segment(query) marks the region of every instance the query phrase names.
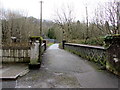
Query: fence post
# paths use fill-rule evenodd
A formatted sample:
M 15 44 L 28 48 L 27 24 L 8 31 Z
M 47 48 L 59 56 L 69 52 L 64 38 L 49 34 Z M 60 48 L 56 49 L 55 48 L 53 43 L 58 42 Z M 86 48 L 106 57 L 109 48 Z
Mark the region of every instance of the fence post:
M 45 47 L 45 51 L 46 49 L 46 40 L 43 40 L 43 42 L 45 45 L 44 44 Z
M 64 50 L 64 45 L 66 41 L 67 40 L 63 40 L 62 43 L 62 47 Z
M 107 53 L 108 57 L 107 55 L 106 67 L 108 70 L 118 75 L 120 75 L 120 35 L 115 35 L 113 36 L 107 36 L 105 39 L 105 43 L 106 43 L 108 47 L 107 49 Z

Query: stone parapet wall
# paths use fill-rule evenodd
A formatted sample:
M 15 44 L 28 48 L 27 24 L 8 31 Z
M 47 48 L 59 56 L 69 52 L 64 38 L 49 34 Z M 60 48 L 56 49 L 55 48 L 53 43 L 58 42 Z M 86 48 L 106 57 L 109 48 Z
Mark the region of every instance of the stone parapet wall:
M 21 46 L 2 46 L 4 47 L 0 48 L 0 54 L 1 52 L 0 57 L 0 62 L 4 62 L 2 63 L 7 62 L 16 62 L 25 63 L 29 63 L 30 61 L 31 53 L 35 53 L 36 52 L 32 52 L 30 47 L 32 46 L 25 46 L 27 47 L 23 46 L 25 47 Z M 44 43 L 42 43 L 41 48 L 41 54 L 43 54 L 46 48 L 46 44 Z
M 70 51 L 78 55 L 91 61 L 93 61 L 101 65 L 101 66 L 105 66 L 106 64 L 107 55 L 106 54 L 106 49 L 104 49 L 104 47 L 93 46 L 80 44 L 66 43 L 65 42 L 64 47 L 65 49 Z
M 117 44 L 113 44 L 108 48 L 106 48 L 98 46 L 85 45 L 81 44 L 68 43 L 64 43 L 64 45 L 63 45 L 65 50 L 67 50 L 80 56 L 81 57 L 94 62 L 102 66 L 99 68 L 105 69 L 105 68 L 110 71 L 120 76 L 120 48 L 119 48 L 120 46 Z

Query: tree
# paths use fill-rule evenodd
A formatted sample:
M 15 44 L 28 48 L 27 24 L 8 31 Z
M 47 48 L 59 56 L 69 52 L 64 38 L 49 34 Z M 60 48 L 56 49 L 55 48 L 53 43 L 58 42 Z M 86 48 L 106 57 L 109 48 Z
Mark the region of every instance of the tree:
M 69 41 L 69 40 L 71 37 L 70 38 L 71 28 L 71 23 L 74 21 L 75 17 L 73 16 L 74 12 L 73 13 L 73 8 L 72 8 L 69 6 L 68 5 L 66 9 L 64 6 L 61 10 L 57 10 L 56 13 L 57 18 L 54 20 L 56 24 L 57 23 L 62 29 L 63 35 L 63 39 L 65 39 Z
M 52 28 L 48 30 L 48 35 L 47 36 L 51 39 L 56 39 L 55 33 L 53 28 Z
M 119 23 L 120 19 L 120 2 L 119 1 L 115 1 L 113 2 L 109 2 L 105 3 L 104 7 L 103 5 L 98 5 L 100 6 L 96 9 L 95 14 L 95 22 L 99 30 L 100 30 L 104 33 L 109 34 L 120 34 L 120 27 L 119 29 L 120 25 L 120 21 Z M 102 7 L 104 8 L 101 8 Z
M 119 30 L 120 24 L 120 3 L 118 0 L 117 2 L 115 1 L 113 2 L 109 2 L 108 4 L 108 8 L 106 8 L 106 12 L 107 10 L 106 14 L 108 15 L 108 23 L 109 21 L 112 26 L 112 33 L 115 34 L 120 34 L 120 28 Z
M 24 15 L 15 11 L 11 11 L 10 10 L 6 11 L 3 11 L 2 18 L 3 16 L 2 21 L 2 31 L 3 35 L 2 39 L 4 43 L 10 43 L 12 41 L 11 37 L 16 37 L 16 41 L 19 42 L 28 42 L 28 38 L 31 36 L 39 36 L 39 20 L 35 18 L 31 17 L 28 17 L 24 16 L 25 14 Z

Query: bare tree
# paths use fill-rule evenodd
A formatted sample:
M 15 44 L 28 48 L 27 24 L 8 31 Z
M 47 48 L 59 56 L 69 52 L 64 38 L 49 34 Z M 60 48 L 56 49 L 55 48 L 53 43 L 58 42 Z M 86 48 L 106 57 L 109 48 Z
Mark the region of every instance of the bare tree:
M 105 24 L 106 18 L 104 10 L 105 9 L 101 7 L 103 6 L 99 4 L 98 6 L 100 6 L 96 8 L 95 11 L 95 16 L 92 18 L 94 18 L 94 22 L 99 30 L 104 34 L 107 34 L 111 32 L 106 31 L 104 26 Z
M 8 11 L 3 11 L 2 16 L 3 17 L 2 20 L 2 28 L 3 38 L 3 42 L 8 42 L 6 43 L 12 42 L 12 41 L 11 37 L 15 37 L 17 38 L 16 41 L 19 42 L 26 42 L 28 41 L 28 37 L 30 36 L 34 36 L 38 35 L 39 31 L 38 33 L 39 29 L 38 31 L 39 27 L 39 23 L 38 20 L 32 17 L 28 17 L 24 16 L 26 14 L 22 13 L 24 14 L 14 11 L 6 10 Z
M 119 23 L 120 19 L 120 2 L 117 2 L 116 1 L 107 3 L 108 5 L 108 7 L 106 9 L 106 13 L 108 17 L 106 18 L 108 18 L 108 22 L 112 25 L 112 33 L 114 34 L 118 34 L 119 32 L 119 27 L 120 21 Z
M 99 7 L 96 11 L 95 14 L 96 20 L 95 21 L 97 25 L 97 26 L 99 29 L 100 30 L 104 33 L 109 34 L 120 34 L 120 27 L 119 29 L 120 25 L 120 2 L 119 1 L 116 1 L 112 2 L 108 2 L 104 4 L 106 5 L 99 5 Z M 106 31 L 105 29 L 106 26 Z M 102 7 L 104 8 L 101 8 Z
M 65 7 L 60 10 L 57 10 L 56 13 L 57 18 L 54 20 L 62 29 L 63 31 L 63 39 L 69 40 L 71 31 L 70 26 L 71 28 L 71 23 L 74 21 L 75 17 L 73 16 L 74 12 L 73 13 L 73 8 L 72 8 L 68 5 L 66 9 Z
M 88 9 L 86 5 L 86 28 L 87 26 L 86 33 L 86 38 L 85 43 L 86 41 L 89 37 L 89 33 L 88 29 L 89 31 L 88 24 L 89 24 L 88 17 Z

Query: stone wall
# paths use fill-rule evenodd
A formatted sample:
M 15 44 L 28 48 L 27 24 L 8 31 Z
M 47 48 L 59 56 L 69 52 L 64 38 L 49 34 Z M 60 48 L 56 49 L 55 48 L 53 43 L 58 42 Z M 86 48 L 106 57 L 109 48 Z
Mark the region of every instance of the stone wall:
M 101 66 L 105 66 L 106 64 L 106 57 L 107 59 L 106 55 L 107 57 L 106 53 L 106 49 L 104 49 L 104 47 L 93 46 L 80 44 L 66 43 L 65 42 L 64 47 L 65 49 L 70 51 L 78 55 L 91 61 L 93 61 L 101 65 Z
M 1 59 L 3 63 L 6 62 L 19 62 L 22 63 L 20 62 L 24 63 L 26 62 L 26 63 L 30 61 L 30 47 L 26 47 L 16 46 L 10 46 L 6 47 L 2 47 L 1 51 L 2 49 L 2 59 Z
M 99 64 L 101 69 L 106 69 L 114 73 L 115 74 L 120 76 L 120 42 L 119 44 L 115 43 L 112 43 L 110 47 L 108 48 L 101 47 L 97 46 L 93 46 L 80 44 L 68 43 L 64 43 L 64 45 L 63 45 L 65 50 L 67 50 L 80 56 L 81 57 L 94 62 L 98 64 Z
M 32 49 L 30 47 L 32 46 L 25 46 L 27 47 L 23 46 L 25 47 L 18 45 L 14 45 L 16 46 L 2 46 L 4 47 L 0 48 L 1 53 L 2 51 L 2 55 L 0 57 L 1 58 L 0 61 L 4 63 L 5 62 L 16 62 L 25 63 L 29 63 L 30 61 L 31 53 L 36 53 L 30 50 Z M 42 43 L 41 48 L 41 54 L 43 54 L 46 48 L 46 44 L 44 43 Z
M 112 72 L 113 72 L 118 75 L 120 76 L 120 34 L 115 35 L 109 36 L 108 35 L 105 39 L 105 41 L 107 48 L 107 53 L 108 57 L 106 63 L 106 68 Z

